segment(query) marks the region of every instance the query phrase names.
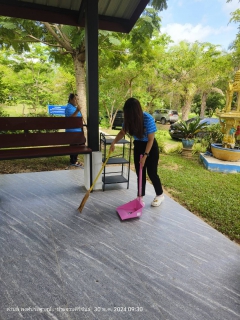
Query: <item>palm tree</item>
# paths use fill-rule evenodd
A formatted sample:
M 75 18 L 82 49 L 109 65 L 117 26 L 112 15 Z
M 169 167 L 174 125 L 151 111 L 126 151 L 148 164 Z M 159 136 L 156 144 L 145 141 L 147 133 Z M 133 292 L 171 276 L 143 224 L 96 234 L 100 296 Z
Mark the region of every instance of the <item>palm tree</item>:
M 199 116 L 192 121 L 187 121 L 189 122 L 183 121 L 179 122 L 178 126 L 178 130 L 182 132 L 184 136 L 184 140 L 185 139 L 189 140 L 194 138 L 197 133 L 202 129 L 206 127 L 206 122 L 200 123 L 201 120 Z

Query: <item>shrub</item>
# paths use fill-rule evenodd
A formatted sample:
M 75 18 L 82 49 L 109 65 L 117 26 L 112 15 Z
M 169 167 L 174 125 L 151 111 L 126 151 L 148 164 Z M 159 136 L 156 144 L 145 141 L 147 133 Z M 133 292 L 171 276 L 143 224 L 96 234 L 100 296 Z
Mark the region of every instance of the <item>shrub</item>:
M 193 148 L 193 154 L 201 153 L 205 153 L 207 149 L 207 143 L 204 142 L 204 140 L 202 140 L 201 143 L 194 143 Z
M 206 146 L 207 151 L 211 151 L 211 144 L 214 143 L 219 143 L 221 142 L 223 137 L 223 133 L 221 132 L 221 128 L 220 124 L 212 124 L 214 125 L 207 126 L 205 130 L 204 138 L 201 140 L 201 144 L 204 146 Z
M 155 137 L 158 143 L 165 140 L 165 139 L 168 135 L 168 132 L 166 131 L 161 130 L 157 130 L 156 134 L 155 132 Z
M 166 131 L 158 130 L 155 134 L 155 138 L 158 144 L 159 148 L 159 153 L 162 152 L 162 153 L 166 153 L 165 140 L 165 136 L 166 138 L 167 133 Z
M 167 150 L 166 154 L 181 154 L 182 152 L 182 142 L 181 144 L 180 142 L 176 144 Z
M 8 115 L 0 106 L 0 117 L 9 117 L 9 113 Z M 0 130 L 0 134 L 6 133 L 6 131 L 4 131 Z
M 2 108 L 1 106 L 0 109 L 0 117 L 9 117 L 9 113 L 8 115 Z
M 200 123 L 201 119 L 198 117 L 196 117 L 196 119 L 190 122 L 184 121 L 180 121 L 178 124 L 178 131 L 180 131 L 183 135 L 184 139 L 193 139 L 200 130 L 205 128 L 206 126 L 206 124 L 204 123 Z

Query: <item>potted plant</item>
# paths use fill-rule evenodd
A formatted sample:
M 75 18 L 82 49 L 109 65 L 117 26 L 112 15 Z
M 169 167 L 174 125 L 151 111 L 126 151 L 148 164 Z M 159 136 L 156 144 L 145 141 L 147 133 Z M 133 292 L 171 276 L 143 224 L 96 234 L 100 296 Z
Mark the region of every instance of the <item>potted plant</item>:
M 206 126 L 205 122 L 201 122 L 200 124 L 201 119 L 198 117 L 193 120 L 194 121 L 189 122 L 183 121 L 179 122 L 178 126 L 178 130 L 183 134 L 182 142 L 183 146 L 183 148 L 187 149 L 191 149 L 194 143 L 194 138 L 196 134 Z

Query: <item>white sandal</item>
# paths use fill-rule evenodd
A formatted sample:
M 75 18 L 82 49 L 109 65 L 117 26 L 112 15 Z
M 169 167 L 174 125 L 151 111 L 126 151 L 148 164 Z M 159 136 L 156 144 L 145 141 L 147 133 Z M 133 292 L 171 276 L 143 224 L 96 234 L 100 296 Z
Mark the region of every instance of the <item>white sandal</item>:
M 160 206 L 164 199 L 164 196 L 163 195 L 155 197 L 151 204 L 151 206 L 156 207 Z

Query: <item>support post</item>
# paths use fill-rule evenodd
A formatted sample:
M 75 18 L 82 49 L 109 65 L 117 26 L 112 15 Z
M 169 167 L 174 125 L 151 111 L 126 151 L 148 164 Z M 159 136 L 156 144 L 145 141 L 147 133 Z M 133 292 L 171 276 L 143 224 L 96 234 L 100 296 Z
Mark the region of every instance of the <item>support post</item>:
M 88 135 L 88 144 L 90 148 L 94 151 L 99 151 L 99 100 L 98 77 L 98 1 L 94 0 L 87 0 L 85 3 L 85 14 L 86 20 L 85 24 L 86 54 L 86 82 L 87 104 L 87 113 Z

